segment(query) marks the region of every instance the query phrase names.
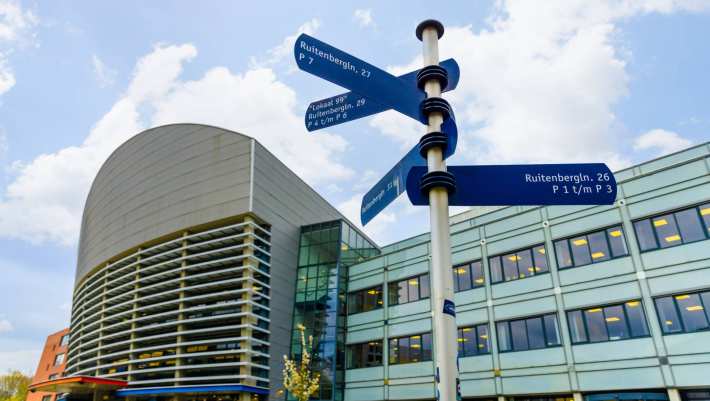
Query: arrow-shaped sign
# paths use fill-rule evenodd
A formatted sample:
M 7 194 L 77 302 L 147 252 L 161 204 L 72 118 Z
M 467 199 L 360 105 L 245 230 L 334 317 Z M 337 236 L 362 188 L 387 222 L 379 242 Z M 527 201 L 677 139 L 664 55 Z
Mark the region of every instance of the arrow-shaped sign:
M 617 187 L 614 175 L 604 163 L 585 163 L 579 164 L 486 165 L 466 166 L 450 166 L 446 169 L 455 176 L 456 190 L 449 195 L 449 204 L 456 206 L 519 205 L 592 205 L 613 204 L 616 198 Z M 422 176 L 427 173 L 427 167 L 415 166 L 410 169 L 406 181 L 407 194 L 413 205 L 429 205 L 428 194 L 422 194 L 419 185 Z
M 419 145 L 417 144 L 363 196 L 361 207 L 361 221 L 364 226 L 406 190 L 407 177 L 410 170 L 416 166 L 426 166 L 426 160 L 419 154 Z M 457 134 L 457 129 L 455 118 L 452 113 L 451 118 L 446 119 L 441 130 L 447 134 L 449 141 L 447 148 L 452 153 L 456 146 Z
M 301 34 L 295 42 L 294 53 L 297 64 L 300 69 L 322 78 L 398 111 L 419 121 L 426 121 L 419 108 L 419 102 L 421 98 L 420 89 L 415 85 L 409 85 L 404 81 L 385 71 L 306 34 Z
M 352 91 L 313 102 L 309 106 L 305 114 L 305 125 L 308 131 L 314 131 L 376 114 L 390 109 L 390 107 L 364 95 Z M 447 70 L 448 80 L 447 86 L 442 92 L 453 90 L 458 84 L 460 73 L 458 65 L 453 59 L 448 59 L 440 63 L 440 66 Z M 417 87 L 417 73 L 421 70 L 416 70 L 398 77 L 402 81 L 408 86 Z M 408 99 L 418 104 L 427 97 L 424 91 L 418 90 L 419 97 L 415 99 Z

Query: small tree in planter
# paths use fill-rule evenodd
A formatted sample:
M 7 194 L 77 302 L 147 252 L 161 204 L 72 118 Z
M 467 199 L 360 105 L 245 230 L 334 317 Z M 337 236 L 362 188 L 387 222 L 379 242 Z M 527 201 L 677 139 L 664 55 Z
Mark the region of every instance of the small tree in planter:
M 311 355 L 313 343 L 313 337 L 309 335 L 307 344 L 304 333 L 305 329 L 303 326 L 299 326 L 302 349 L 300 363 L 294 359 L 291 359 L 284 355 L 283 383 L 285 388 L 299 401 L 307 401 L 311 395 L 319 389 L 320 373 L 312 371 L 310 365 L 312 357 Z

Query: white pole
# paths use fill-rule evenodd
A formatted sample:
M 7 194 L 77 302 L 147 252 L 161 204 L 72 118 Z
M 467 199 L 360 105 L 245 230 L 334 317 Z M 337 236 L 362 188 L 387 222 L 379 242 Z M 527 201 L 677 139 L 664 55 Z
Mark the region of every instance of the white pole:
M 430 266 L 432 323 L 437 381 L 436 385 L 439 401 L 456 401 L 458 397 L 457 332 L 455 317 L 444 312 L 444 301 L 453 302 L 454 297 L 450 242 L 450 231 L 448 213 L 448 194 L 446 188 L 436 187 L 429 191 L 431 238 L 431 262 Z M 438 43 L 439 33 L 434 25 L 424 26 L 422 34 L 424 66 L 439 65 Z M 427 153 L 428 171 L 447 171 L 442 148 L 432 146 Z M 440 131 L 443 118 L 441 112 L 429 113 L 427 133 Z M 428 97 L 440 97 L 442 89 L 438 80 L 432 79 L 425 83 L 424 89 Z

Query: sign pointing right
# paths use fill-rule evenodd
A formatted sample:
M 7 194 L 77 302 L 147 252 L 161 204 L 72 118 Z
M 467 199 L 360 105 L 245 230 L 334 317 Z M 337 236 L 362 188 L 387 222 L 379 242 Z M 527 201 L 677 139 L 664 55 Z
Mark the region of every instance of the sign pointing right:
M 548 164 L 449 166 L 447 170 L 454 175 L 456 182 L 455 192 L 449 194 L 449 205 L 464 206 L 511 205 L 590 205 L 613 204 L 616 198 L 617 187 L 614 175 L 604 163 L 584 163 L 582 164 Z M 420 191 L 420 181 L 427 171 L 427 167 L 415 166 L 408 173 L 406 187 L 408 196 L 413 205 L 428 205 L 428 196 Z

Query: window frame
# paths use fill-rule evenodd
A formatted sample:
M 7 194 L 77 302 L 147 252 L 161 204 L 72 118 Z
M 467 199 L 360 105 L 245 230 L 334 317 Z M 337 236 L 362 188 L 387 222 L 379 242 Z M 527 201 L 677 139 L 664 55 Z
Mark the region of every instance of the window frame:
M 485 267 L 483 263 L 483 258 L 474 260 L 458 264 L 457 264 L 452 267 L 452 271 L 454 280 L 454 293 L 456 293 L 475 289 L 482 288 L 486 286 L 486 271 Z M 467 289 L 463 290 L 458 287 L 458 274 L 456 270 L 463 267 L 469 270 L 468 271 L 471 287 Z M 476 284 L 473 273 L 472 265 L 479 262 L 483 280 L 483 284 Z
M 555 262 L 558 270 L 566 270 L 593 265 L 594 264 L 602 263 L 630 256 L 626 233 L 622 222 L 619 223 L 591 230 L 552 240 L 555 257 Z M 600 233 L 604 233 L 604 237 L 610 258 L 604 260 L 594 261 L 591 250 L 590 243 L 588 236 L 592 234 Z M 571 247 L 570 242 L 572 239 L 578 237 L 585 237 L 586 245 L 590 258 L 591 262 L 585 264 L 577 265 L 575 261 L 575 257 Z M 613 248 L 609 239 L 609 230 L 617 227 L 621 230 L 626 251 L 626 254 L 617 256 L 613 255 Z M 562 268 L 557 254 L 556 244 L 562 240 L 566 245 L 572 264 L 573 265 Z
M 423 300 L 431 298 L 431 290 L 429 273 L 425 272 L 405 278 L 387 282 L 387 307 L 406 304 Z M 391 298 L 390 291 L 392 285 L 396 285 L 398 288 L 399 283 L 406 282 L 416 278 L 418 281 L 417 287 L 418 289 L 418 299 L 411 301 L 409 299 L 409 289 L 407 289 L 407 296 L 408 300 L 405 302 L 399 302 L 399 295 L 397 295 L 397 302 L 395 303 L 390 302 Z M 429 281 L 428 285 L 429 291 L 429 295 L 425 297 L 421 297 L 422 288 L 421 281 L 425 275 Z M 406 286 L 409 286 L 408 282 Z
M 490 327 L 488 322 L 474 324 L 457 327 L 457 358 L 473 357 L 477 356 L 486 355 L 490 355 L 492 346 L 490 339 L 491 334 Z M 466 355 L 465 350 L 462 354 L 458 352 L 458 346 L 459 342 L 458 339 L 463 337 L 458 337 L 459 331 L 463 332 L 463 330 L 469 328 L 474 332 L 474 337 L 476 340 L 476 347 L 475 345 L 476 353 L 474 354 Z M 480 326 L 485 326 L 487 331 L 488 338 L 486 340 L 486 346 L 487 352 L 479 352 L 479 346 L 480 342 L 478 331 Z M 465 349 L 465 345 L 463 348 Z
M 710 331 L 710 314 L 703 300 L 702 294 L 706 293 L 710 294 L 710 289 L 705 289 L 703 290 L 698 290 L 691 292 L 686 292 L 662 295 L 653 298 L 653 303 L 656 314 L 661 330 L 661 336 L 698 333 Z M 704 313 L 709 325 L 703 329 L 691 331 L 686 331 L 686 326 L 679 306 L 675 297 L 682 295 L 695 295 L 697 294 Z M 669 297 L 672 299 L 674 308 L 677 316 L 678 316 L 678 321 L 682 330 L 677 332 L 666 333 L 663 329 L 665 322 L 661 320 L 661 318 L 657 304 L 657 299 Z
M 375 311 L 384 308 L 384 286 L 381 284 L 373 286 L 364 288 L 353 291 L 347 293 L 346 301 L 349 301 L 351 296 L 356 296 L 360 298 L 360 309 L 362 310 L 355 311 L 352 310 L 350 302 L 347 303 L 347 316 L 363 313 Z M 361 309 L 365 306 L 364 297 L 368 291 L 373 290 L 379 290 L 379 300 L 383 303 L 377 303 L 377 306 L 374 308 L 366 311 Z
M 348 354 L 346 359 L 345 368 L 346 370 L 361 369 L 384 366 L 385 351 L 384 344 L 384 339 L 377 339 L 373 340 L 367 341 L 361 343 L 347 344 L 347 352 Z M 351 347 L 357 347 L 368 346 L 373 342 L 380 342 L 380 362 L 378 365 L 366 366 L 354 367 L 350 366 L 350 357 L 353 351 Z M 362 350 L 358 350 L 359 353 Z
M 400 365 L 433 361 L 433 335 L 431 331 L 426 332 L 415 333 L 407 335 L 387 338 L 387 350 L 388 366 L 395 365 Z M 397 363 L 390 361 L 391 350 L 390 348 L 392 340 L 398 340 L 398 353 L 400 351 L 399 340 L 407 338 L 409 344 L 408 347 L 409 351 L 408 360 L 405 362 L 400 362 L 400 357 L 399 353 L 396 354 Z M 420 361 L 411 362 L 411 339 L 416 336 L 420 337 Z M 430 343 L 429 345 L 431 352 L 429 352 L 429 359 L 424 359 L 424 350 L 425 348 L 423 338 L 428 334 Z M 385 354 L 383 349 L 383 355 Z
M 550 260 L 547 255 L 549 251 L 548 250 L 545 242 L 537 243 L 509 251 L 503 252 L 487 257 L 488 269 L 482 269 L 487 270 L 490 276 L 490 281 L 491 285 L 513 282 L 541 275 L 550 273 Z M 535 262 L 535 257 L 534 253 L 536 248 L 543 247 L 545 250 L 544 256 L 547 262 L 547 270 L 539 273 L 536 272 L 523 278 L 519 278 L 520 272 L 517 259 L 516 262 L 517 278 L 513 280 L 506 280 L 505 278 L 504 267 L 502 258 L 505 256 L 516 254 L 523 251 L 529 251 L 533 265 Z M 494 259 L 498 257 L 501 272 L 500 277 L 503 279 L 500 281 L 493 281 L 494 274 L 491 270 L 491 259 Z M 485 272 L 484 274 L 484 285 L 485 283 Z
M 705 221 L 701 212 L 701 207 L 708 204 L 707 202 L 697 204 L 684 206 L 665 211 L 659 212 L 635 219 L 631 221 L 636 239 L 636 244 L 640 253 L 650 252 L 674 248 L 681 245 L 696 243 L 710 239 L 710 232 L 705 225 Z M 697 218 L 704 232 L 705 238 L 687 242 L 685 241 L 676 217 L 676 213 L 693 209 L 694 209 Z M 665 247 L 660 246 L 660 240 L 656 228 L 653 224 L 653 218 L 664 216 L 665 215 L 671 215 L 678 230 L 678 234 L 681 242 L 677 245 Z M 640 241 L 635 228 L 635 223 L 649 220 L 653 234 L 653 238 L 655 242 L 655 248 L 652 249 L 642 250 Z
M 612 342 L 624 341 L 651 337 L 651 329 L 648 320 L 648 315 L 642 298 L 637 298 L 618 302 L 610 303 L 599 305 L 594 305 L 582 308 L 577 308 L 564 311 L 567 318 L 569 313 L 578 311 L 581 312 L 583 327 L 586 340 L 582 342 L 574 342 L 572 332 L 571 325 L 567 325 L 568 332 L 570 339 L 571 346 Z M 607 339 L 602 341 L 591 341 L 586 316 L 584 312 L 591 309 L 601 309 L 602 317 L 604 314 L 604 308 L 622 305 L 625 325 L 628 332 L 629 336 L 625 338 L 614 340 L 609 339 L 609 329 L 604 316 L 604 329 Z M 628 317 L 627 306 L 631 302 L 638 302 L 643 312 L 647 334 L 640 336 L 633 336 L 633 331 Z
M 560 323 L 557 312 L 550 312 L 541 314 L 499 321 L 495 321 L 498 353 L 521 352 L 543 350 L 551 348 L 563 347 L 563 340 L 560 331 Z M 542 327 L 543 339 L 546 346 L 539 348 L 530 348 L 530 340 L 529 331 L 527 327 L 527 320 L 536 318 L 540 320 Z M 511 322 L 515 322 L 517 321 L 522 321 L 525 325 L 525 333 L 526 341 L 528 345 L 528 349 L 514 349 L 514 342 L 511 329 Z M 544 320 L 544 316 L 553 315 L 557 324 L 558 344 L 554 345 L 548 345 L 548 335 Z M 509 342 L 510 350 L 500 350 L 500 333 L 498 330 L 498 324 L 505 323 Z

